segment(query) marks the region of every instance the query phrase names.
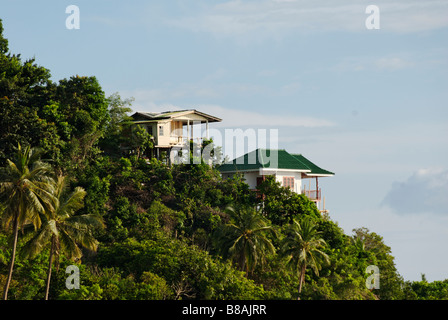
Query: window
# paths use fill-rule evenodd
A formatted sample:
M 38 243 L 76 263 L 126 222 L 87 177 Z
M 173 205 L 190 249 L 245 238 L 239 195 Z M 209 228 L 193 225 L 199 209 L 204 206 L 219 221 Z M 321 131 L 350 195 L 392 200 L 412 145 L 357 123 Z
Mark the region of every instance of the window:
M 163 126 L 159 126 L 159 136 L 163 136 L 164 135 L 163 130 Z
M 283 187 L 288 187 L 293 190 L 294 190 L 294 177 L 283 177 Z
M 153 135 L 153 127 L 150 125 L 148 125 L 147 128 L 148 134 Z

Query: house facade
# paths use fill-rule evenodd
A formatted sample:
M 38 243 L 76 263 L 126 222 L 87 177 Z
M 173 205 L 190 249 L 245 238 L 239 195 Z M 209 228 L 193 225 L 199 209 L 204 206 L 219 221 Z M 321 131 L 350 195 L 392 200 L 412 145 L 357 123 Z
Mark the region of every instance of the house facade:
M 321 189 L 319 186 L 319 178 L 333 176 L 334 173 L 321 168 L 300 154 L 291 154 L 284 150 L 264 149 L 257 149 L 224 164 L 217 169 L 222 173 L 223 180 L 232 177 L 238 173 L 242 174 L 246 182 L 252 190 L 256 190 L 258 185 L 263 181 L 266 176 L 273 175 L 276 181 L 280 183 L 283 187 L 288 187 L 294 192 L 300 194 L 304 194 L 319 206 L 322 199 L 323 199 Z

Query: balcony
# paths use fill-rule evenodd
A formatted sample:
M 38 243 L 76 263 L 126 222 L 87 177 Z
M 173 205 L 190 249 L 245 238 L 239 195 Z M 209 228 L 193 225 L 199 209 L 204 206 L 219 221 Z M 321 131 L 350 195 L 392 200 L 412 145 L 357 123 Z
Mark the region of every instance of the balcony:
M 187 137 L 184 136 L 172 135 L 170 137 L 170 145 L 182 145 L 187 141 Z
M 189 139 L 187 136 L 183 136 L 171 135 L 170 138 L 170 145 L 173 146 L 182 146 L 189 141 L 191 141 L 195 142 L 199 145 L 202 145 L 202 143 L 205 138 L 200 138 L 198 137 Z
M 320 201 L 321 199 L 321 190 L 320 188 L 317 190 L 310 190 L 304 189 L 302 190 L 302 194 L 306 195 L 310 200 L 315 201 Z

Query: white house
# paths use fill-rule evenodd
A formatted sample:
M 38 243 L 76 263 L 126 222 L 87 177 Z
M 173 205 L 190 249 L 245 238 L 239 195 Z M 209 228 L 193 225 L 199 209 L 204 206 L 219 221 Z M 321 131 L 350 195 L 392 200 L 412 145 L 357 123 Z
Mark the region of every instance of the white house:
M 188 110 L 183 110 L 159 112 L 137 112 L 132 115 L 133 123 L 142 126 L 147 130 L 149 134 L 153 136 L 154 144 L 155 157 L 159 158 L 161 152 L 165 151 L 169 154 L 170 150 L 174 147 L 179 147 L 185 144 L 189 139 L 193 141 L 193 125 L 200 126 L 205 125 L 206 139 L 209 139 L 209 123 L 222 121 L 220 118 L 203 113 L 193 109 Z
M 251 189 L 255 190 L 267 175 L 273 175 L 282 186 L 287 187 L 299 194 L 303 193 L 317 204 L 321 201 L 322 197 L 321 190 L 319 187 L 319 178 L 333 176 L 334 173 L 321 168 L 316 165 L 300 154 L 289 154 L 286 150 L 263 149 L 257 149 L 224 164 L 218 168 L 222 175 L 223 179 L 231 177 L 237 173 L 241 173 Z M 313 179 L 313 187 L 311 190 L 310 183 L 304 183 L 309 181 Z

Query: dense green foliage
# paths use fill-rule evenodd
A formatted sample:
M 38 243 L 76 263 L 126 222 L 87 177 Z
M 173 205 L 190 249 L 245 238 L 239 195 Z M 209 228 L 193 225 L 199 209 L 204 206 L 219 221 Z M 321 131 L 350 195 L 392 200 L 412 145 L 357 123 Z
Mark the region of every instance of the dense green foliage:
M 322 215 L 312 201 L 281 186 L 272 179 L 266 179 L 256 194 L 239 176 L 223 181 L 218 170 L 204 163 L 169 166 L 155 159 L 144 159 L 145 151 L 153 147 L 144 132 L 133 132 L 127 115 L 132 101 L 115 94 L 107 98 L 95 77 L 76 76 L 53 83 L 48 70 L 35 64 L 33 59 L 22 62 L 20 56 L 9 54 L 7 40 L 2 37 L 2 26 L 0 21 L 0 165 L 6 173 L 10 159 L 14 159 L 18 144 L 40 148 L 55 177 L 62 174 L 68 177 L 67 192 L 49 208 L 36 207 L 31 216 L 19 215 L 33 206 L 33 201 L 13 202 L 4 197 L 0 199 L 0 283 L 2 288 L 9 274 L 9 262 L 13 254 L 12 239 L 17 238 L 15 264 L 9 288 L 8 299 L 41 299 L 45 298 L 48 267 L 57 247 L 57 260 L 48 293 L 50 299 L 337 299 L 448 299 L 448 280 L 429 283 L 423 279 L 419 282 L 405 282 L 396 270 L 391 250 L 379 235 L 364 228 L 354 230 L 353 235 L 347 235 L 330 217 Z M 85 217 L 101 217 L 104 228 L 95 223 L 86 231 L 93 246 L 88 246 L 74 234 L 68 243 L 81 245 L 74 255 L 67 247 L 58 247 L 54 236 L 63 232 L 70 221 L 84 227 L 90 221 Z M 367 290 L 365 268 L 374 264 L 380 268 L 380 289 Z M 79 289 L 67 289 L 65 268 L 72 264 L 79 266 L 81 285 Z M 67 215 L 57 210 L 77 192 L 82 192 L 79 201 Z M 38 235 L 46 232 L 45 241 L 36 242 Z M 50 221 L 60 227 L 47 229 Z M 0 182 L 9 182 L 5 174 Z M 8 193 L 4 187 L 0 192 L 4 196 Z M 19 203 L 24 206 L 17 213 Z M 17 215 L 17 224 L 11 223 Z

